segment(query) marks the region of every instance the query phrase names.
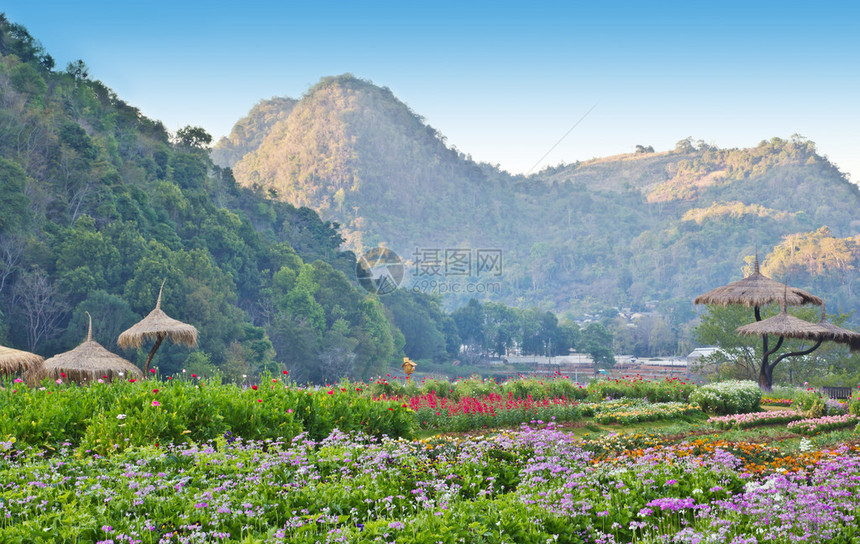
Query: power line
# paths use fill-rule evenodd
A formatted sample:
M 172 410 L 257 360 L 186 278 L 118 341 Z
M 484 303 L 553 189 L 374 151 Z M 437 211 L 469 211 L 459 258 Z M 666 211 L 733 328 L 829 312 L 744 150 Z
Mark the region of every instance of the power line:
M 599 103 L 595 103 L 564 135 L 533 165 L 525 175 L 528 176 L 550 153 L 573 131 L 596 107 Z

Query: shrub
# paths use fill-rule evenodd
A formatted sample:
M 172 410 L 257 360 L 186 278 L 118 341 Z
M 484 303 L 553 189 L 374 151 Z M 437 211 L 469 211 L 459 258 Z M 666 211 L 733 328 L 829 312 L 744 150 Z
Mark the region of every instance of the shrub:
M 751 381 L 739 381 L 733 380 L 706 385 L 698 388 L 690 397 L 691 402 L 699 405 L 702 410 L 709 413 L 722 414 L 734 414 L 758 411 L 761 403 L 762 393 L 758 385 Z
M 793 410 L 809 418 L 816 418 L 825 415 L 827 408 L 824 397 L 812 388 L 806 390 L 800 391 L 796 394 L 792 406 Z

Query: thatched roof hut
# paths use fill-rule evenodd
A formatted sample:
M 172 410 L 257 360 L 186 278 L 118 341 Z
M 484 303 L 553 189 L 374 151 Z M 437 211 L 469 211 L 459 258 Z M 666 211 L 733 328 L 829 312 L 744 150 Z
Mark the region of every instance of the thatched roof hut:
M 92 339 L 92 319 L 90 315 L 88 334 L 85 341 L 74 349 L 64 353 L 59 354 L 44 361 L 42 367 L 33 372 L 28 373 L 27 381 L 31 383 L 40 381 L 47 378 L 52 380 L 61 379 L 62 374 L 66 374 L 66 380 L 82 383 L 98 380 L 106 376 L 108 381 L 117 378 L 141 378 L 143 374 L 137 366 L 117 355 L 109 351 Z
M 168 337 L 172 342 L 193 347 L 197 345 L 198 331 L 194 326 L 181 322 L 168 316 L 160 307 L 164 283 L 163 282 L 159 291 L 155 308 L 142 320 L 121 334 L 118 339 L 118 345 L 123 348 L 134 348 L 139 349 L 145 341 L 154 340 L 155 343 L 146 361 L 144 371 L 148 370 L 152 358 L 163 340 Z
M 756 256 L 754 272 L 749 276 L 724 286 L 716 288 L 696 298 L 693 303 L 725 306 L 732 305 L 743 305 L 747 307 L 759 307 L 778 302 L 782 302 L 792 306 L 807 304 L 821 305 L 824 303 L 822 299 L 801 289 L 791 287 L 760 274 L 758 259 Z
M 7 347 L 0 345 L 0 374 L 6 374 L 6 375 L 26 372 L 32 369 L 36 369 L 42 365 L 44 358 L 36 354 Z

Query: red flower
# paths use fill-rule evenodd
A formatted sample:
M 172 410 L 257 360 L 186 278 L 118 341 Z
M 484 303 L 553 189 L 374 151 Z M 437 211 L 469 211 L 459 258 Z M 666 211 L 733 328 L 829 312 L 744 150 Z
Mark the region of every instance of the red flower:
M 107 375 L 103 375 L 102 378 L 104 379 L 108 379 L 108 376 Z
M 134 379 L 130 379 L 129 381 L 130 383 L 134 383 L 138 380 Z
M 151 391 L 155 394 L 157 394 L 159 391 L 159 389 L 154 389 Z
M 258 399 L 257 401 L 258 403 L 262 403 L 263 401 L 262 399 Z
M 406 408 L 407 406 L 407 404 L 405 403 L 400 406 Z
M 345 388 L 341 388 L 342 393 L 343 392 L 346 392 L 346 389 Z
M 327 393 L 330 395 L 333 395 L 334 393 L 334 391 L 333 390 L 329 390 Z
M 192 378 L 197 378 L 197 375 L 192 373 L 192 375 L 191 373 Z
M 272 379 L 272 382 L 275 383 L 277 382 L 277 379 Z
M 156 369 L 152 368 L 150 370 L 151 373 L 155 373 L 156 371 Z
M 289 372 L 286 370 L 285 370 L 281 372 L 285 375 L 288 375 Z
M 67 377 L 66 374 L 61 372 L 61 378 L 65 378 Z
M 165 378 L 168 380 L 172 380 L 174 378 L 170 377 Z
M 258 386 L 256 385 L 252 385 L 251 388 L 256 391 L 258 388 Z

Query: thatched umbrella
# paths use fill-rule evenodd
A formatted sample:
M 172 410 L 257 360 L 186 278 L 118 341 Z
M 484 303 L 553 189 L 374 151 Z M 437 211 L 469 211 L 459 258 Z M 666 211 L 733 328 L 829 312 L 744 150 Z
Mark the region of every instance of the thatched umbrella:
M 183 344 L 192 347 L 196 346 L 198 332 L 196 328 L 190 325 L 171 318 L 160 309 L 161 299 L 164 284 L 163 280 L 157 299 L 155 309 L 148 314 L 145 318 L 121 334 L 118 339 L 118 346 L 125 348 L 132 347 L 139 349 L 144 341 L 154 340 L 155 343 L 146 360 L 143 372 L 148 372 L 152 358 L 165 338 L 169 338 L 175 343 Z
M 827 339 L 840 343 L 848 344 L 852 352 L 856 351 L 860 351 L 860 333 L 843 328 L 827 321 L 826 314 L 826 306 L 823 307 L 821 320 L 818 324 L 828 330 L 830 335 L 831 336 Z
M 716 288 L 696 298 L 693 303 L 724 306 L 733 305 L 741 305 L 754 308 L 755 322 L 762 322 L 760 307 L 778 302 L 788 305 L 801 305 L 806 304 L 823 305 L 824 300 L 803 290 L 791 287 L 761 274 L 758 259 L 756 255 L 754 271 L 751 275 L 722 287 Z M 808 351 L 790 353 L 780 356 L 774 363 L 769 363 L 769 357 L 781 347 L 785 336 L 780 336 L 775 347 L 769 350 L 767 334 L 761 334 L 763 347 L 759 378 L 759 384 L 768 391 L 772 386 L 772 373 L 774 366 L 787 357 L 806 354 Z M 820 342 L 814 346 L 816 350 Z
M 778 315 L 736 328 L 738 333 L 749 336 L 756 336 L 771 335 L 780 337 L 810 340 L 830 340 L 833 332 L 819 323 L 810 322 L 793 316 L 786 312 L 785 305 L 782 310 Z
M 798 288 L 794 288 L 765 276 L 760 272 L 758 259 L 756 256 L 753 274 L 749 276 L 721 287 L 716 288 L 694 299 L 694 304 L 718 305 L 722 306 L 735 305 L 741 305 L 758 308 L 769 304 L 782 302 L 792 306 L 807 304 L 823 305 L 822 299 Z
M 0 374 L 12 374 L 22 372 L 26 372 L 39 367 L 43 361 L 43 357 L 32 353 L 2 346 L 0 346 Z
M 108 381 L 120 376 L 141 378 L 143 374 L 137 366 L 117 355 L 109 351 L 92 339 L 92 319 L 88 311 L 89 321 L 89 326 L 86 340 L 71 351 L 59 354 L 44 361 L 42 367 L 28 374 L 27 381 L 31 383 L 40 381 L 47 378 L 53 380 L 60 379 L 64 373 L 68 380 L 81 383 L 97 380 L 107 375 Z

